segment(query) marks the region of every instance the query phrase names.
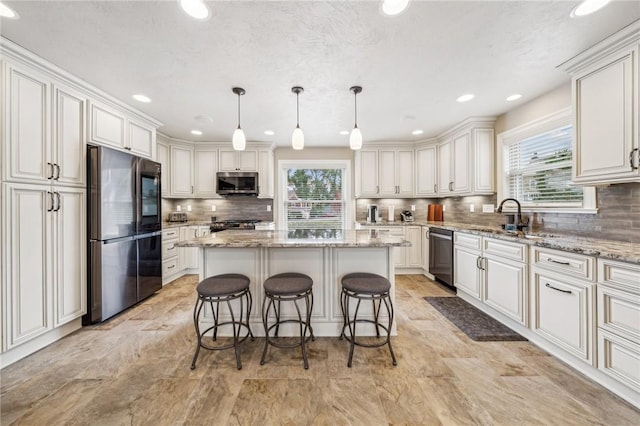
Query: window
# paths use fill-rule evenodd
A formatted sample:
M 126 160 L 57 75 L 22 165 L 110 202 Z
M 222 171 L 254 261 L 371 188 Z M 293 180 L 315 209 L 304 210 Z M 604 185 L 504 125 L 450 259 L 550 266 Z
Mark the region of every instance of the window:
M 336 236 L 347 227 L 347 205 L 345 201 L 348 197 L 346 192 L 347 166 L 333 162 L 324 164 L 317 162 L 311 163 L 292 162 L 281 166 L 283 187 L 283 210 L 281 214 L 281 220 L 290 236 L 294 237 L 298 235 L 316 235 L 308 230 L 318 230 Z
M 505 198 L 517 198 L 523 207 L 533 210 L 561 211 L 559 210 L 594 212 L 595 196 L 593 188 L 585 188 L 572 185 L 572 145 L 573 131 L 570 122 L 570 111 L 568 109 L 498 135 L 498 162 L 501 166 L 499 171 L 498 200 Z

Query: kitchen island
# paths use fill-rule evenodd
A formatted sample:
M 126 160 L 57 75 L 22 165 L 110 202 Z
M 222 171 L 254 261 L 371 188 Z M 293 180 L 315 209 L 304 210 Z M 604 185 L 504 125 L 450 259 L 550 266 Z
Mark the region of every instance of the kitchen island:
M 311 320 L 315 336 L 339 336 L 341 331 L 342 315 L 339 302 L 341 287 L 340 280 L 346 274 L 353 272 L 370 272 L 386 277 L 391 283 L 391 299 L 395 304 L 395 286 L 393 248 L 411 245 L 406 240 L 373 230 L 306 230 L 280 231 L 228 230 L 205 237 L 175 243 L 179 247 L 200 247 L 200 279 L 223 273 L 242 273 L 251 279 L 250 289 L 253 299 L 250 321 L 253 333 L 258 336 L 265 335 L 260 314 L 264 294 L 262 284 L 269 276 L 285 272 L 299 272 L 310 276 L 314 280 L 313 290 L 314 300 Z M 369 304 L 362 304 L 359 316 L 372 318 L 372 309 Z M 281 327 L 280 335 L 297 335 L 299 329 L 292 327 Z M 373 335 L 376 331 L 365 324 L 357 330 L 363 335 Z M 283 306 L 282 317 L 296 315 L 293 307 Z M 212 321 L 211 314 L 209 310 L 205 314 L 205 321 Z M 395 322 L 391 333 L 396 334 Z

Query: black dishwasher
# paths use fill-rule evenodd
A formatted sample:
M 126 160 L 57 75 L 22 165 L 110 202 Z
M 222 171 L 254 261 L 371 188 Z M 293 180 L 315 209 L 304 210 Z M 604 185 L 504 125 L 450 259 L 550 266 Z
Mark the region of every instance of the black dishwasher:
M 453 231 L 440 228 L 433 227 L 429 229 L 429 272 L 439 281 L 454 289 L 453 272 Z

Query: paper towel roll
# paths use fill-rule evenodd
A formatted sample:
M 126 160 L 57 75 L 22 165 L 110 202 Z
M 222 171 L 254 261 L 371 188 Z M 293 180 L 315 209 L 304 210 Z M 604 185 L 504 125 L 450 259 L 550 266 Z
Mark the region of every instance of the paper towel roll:
M 394 212 L 395 208 L 393 205 L 389 205 L 388 208 L 388 220 L 389 222 L 393 222 L 394 220 L 395 214 Z

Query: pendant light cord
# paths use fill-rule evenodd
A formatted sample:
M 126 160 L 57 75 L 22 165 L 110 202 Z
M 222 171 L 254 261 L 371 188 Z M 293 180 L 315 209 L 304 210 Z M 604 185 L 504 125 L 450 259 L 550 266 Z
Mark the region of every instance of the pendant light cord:
M 296 93 L 297 109 L 297 123 L 296 127 L 299 128 L 299 92 Z
M 240 129 L 241 128 L 240 123 L 240 95 L 238 92 L 238 129 Z
M 354 92 L 354 113 L 355 121 L 354 128 L 357 128 L 357 93 Z

